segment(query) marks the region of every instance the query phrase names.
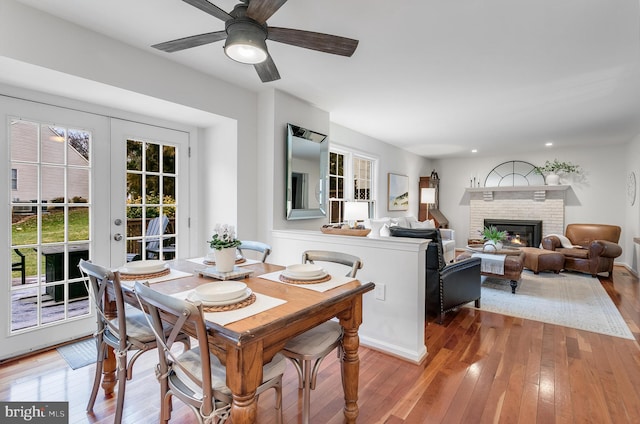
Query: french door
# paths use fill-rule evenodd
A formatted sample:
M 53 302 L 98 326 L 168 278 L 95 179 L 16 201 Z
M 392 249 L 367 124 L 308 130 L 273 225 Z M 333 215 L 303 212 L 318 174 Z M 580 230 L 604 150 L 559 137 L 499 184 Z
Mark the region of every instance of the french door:
M 109 181 L 100 178 L 109 174 L 109 163 L 99 158 L 108 158 L 109 146 L 108 119 L 104 117 L 12 98 L 0 97 L 0 132 L 2 139 L 2 172 L 10 178 L 0 185 L 0 192 L 5 200 L 2 208 L 5 225 L 0 225 L 6 244 L 0 259 L 4 271 L 0 293 L 2 320 L 0 358 L 5 358 L 92 333 L 95 326 L 95 320 L 84 283 L 77 268 L 80 258 L 109 261 L 108 230 L 95 224 L 105 218 L 109 200 L 106 196 L 97 195 L 99 188 L 98 181 Z
M 6 224 L 0 227 L 0 235 L 7 242 L 0 258 L 0 269 L 6 270 L 1 281 L 0 302 L 3 319 L 0 325 L 0 359 L 28 352 L 95 332 L 95 315 L 77 266 L 79 259 L 86 259 L 115 268 L 136 256 L 140 259 L 178 255 L 182 246 L 188 246 L 188 227 L 183 204 L 188 206 L 186 186 L 188 182 L 180 172 L 187 169 L 188 133 L 22 100 L 0 96 L 0 133 L 5 147 L 0 154 L 1 171 L 8 177 L 0 188 L 0 193 L 6 201 L 2 209 Z M 148 224 L 155 217 L 167 217 L 167 226 L 152 234 Z
M 112 119 L 111 124 L 112 147 L 111 152 L 112 171 L 119 176 L 118 182 L 111 185 L 111 230 L 114 242 L 111 243 L 111 256 L 115 265 L 121 265 L 129 261 L 155 259 L 169 260 L 185 254 L 189 245 L 188 200 L 188 154 L 189 134 L 185 132 L 128 121 Z

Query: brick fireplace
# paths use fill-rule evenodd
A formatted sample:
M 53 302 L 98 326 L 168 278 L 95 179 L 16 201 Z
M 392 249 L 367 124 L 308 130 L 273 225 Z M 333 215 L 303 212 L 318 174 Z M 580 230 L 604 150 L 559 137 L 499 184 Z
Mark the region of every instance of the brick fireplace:
M 484 227 L 484 219 L 503 220 L 513 220 L 542 221 L 542 237 L 548 234 L 564 234 L 564 226 L 565 191 L 569 186 L 526 186 L 522 187 L 500 187 L 470 188 L 466 189 L 469 198 L 470 212 L 469 233 L 468 238 L 472 240 L 481 238 L 480 232 Z

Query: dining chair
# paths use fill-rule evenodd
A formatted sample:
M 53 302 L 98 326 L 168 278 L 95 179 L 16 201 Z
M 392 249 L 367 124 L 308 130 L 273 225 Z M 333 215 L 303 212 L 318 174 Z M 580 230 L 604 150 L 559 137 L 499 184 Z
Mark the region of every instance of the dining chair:
M 241 241 L 241 245 L 237 248 L 241 255 L 243 255 L 242 249 L 256 251 L 262 253 L 262 256 L 260 260 L 263 264 L 271 252 L 271 246 L 265 243 L 256 241 L 249 241 L 243 240 L 245 241 Z
M 154 332 L 159 346 L 159 362 L 156 374 L 160 383 L 161 391 L 161 422 L 166 423 L 171 419 L 172 397 L 176 397 L 186 404 L 194 413 L 199 423 L 224 423 L 230 414 L 232 401 L 231 391 L 226 385 L 226 368 L 215 355 L 210 352 L 208 340 L 210 336 L 207 331 L 202 303 L 198 301 L 186 301 L 155 291 L 146 284 L 136 281 L 134 288 L 137 297 L 142 307 L 148 310 Z M 256 396 L 271 388 L 276 390 L 276 423 L 282 424 L 282 379 L 286 366 L 286 358 L 278 352 L 270 362 L 263 366 L 263 383 L 257 388 Z M 177 355 L 171 348 L 175 341 L 174 334 L 180 331 L 183 325 L 195 330 L 195 336 L 198 346 Z M 166 319 L 174 324 L 174 333 L 167 335 L 160 331 Z
M 157 347 L 156 338 L 147 321 L 146 314 L 137 308 L 125 304 L 119 273 L 82 259 L 77 266 L 86 277 L 97 313 L 97 330 L 94 335 L 97 345 L 97 357 L 93 388 L 87 406 L 87 413 L 93 410 L 103 373 L 103 363 L 110 347 L 114 350 L 116 361 L 116 372 L 118 382 L 116 408 L 114 423 L 120 423 L 122 419 L 126 381 L 132 379 L 132 369 L 135 362 L 142 353 Z M 109 318 L 106 310 L 110 292 L 108 286 L 112 286 L 113 296 L 116 306 L 117 318 Z M 175 338 L 184 345 L 185 350 L 190 349 L 190 339 L 185 333 L 179 333 Z M 170 326 L 165 326 L 164 333 L 172 330 Z M 128 359 L 129 351 L 136 352 Z
M 309 424 L 310 408 L 310 391 L 315 389 L 317 375 L 321 362 L 333 349 L 338 348 L 338 356 L 342 356 L 342 326 L 334 320 L 330 320 L 299 335 L 288 341 L 284 348 L 283 353 L 295 366 L 299 379 L 299 389 L 303 389 L 303 415 L 302 420 L 303 424 Z M 357 272 L 363 265 L 359 257 L 340 252 L 313 250 L 303 252 L 302 259 L 303 263 L 327 262 L 336 263 L 350 267 L 349 272 L 345 275 L 355 278 Z

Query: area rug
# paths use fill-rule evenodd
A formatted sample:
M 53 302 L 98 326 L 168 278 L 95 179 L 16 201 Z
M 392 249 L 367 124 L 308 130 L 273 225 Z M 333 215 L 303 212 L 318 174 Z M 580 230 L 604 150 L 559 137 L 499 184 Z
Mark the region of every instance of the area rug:
M 587 275 L 575 273 L 542 273 L 536 275 L 525 269 L 515 294 L 511 294 L 510 281 L 484 277 L 481 293 L 481 310 L 548 323 L 629 339 L 635 338 L 598 279 Z
M 77 369 L 91 364 L 96 361 L 97 353 L 96 341 L 92 338 L 61 346 L 56 349 L 65 360 L 71 369 Z

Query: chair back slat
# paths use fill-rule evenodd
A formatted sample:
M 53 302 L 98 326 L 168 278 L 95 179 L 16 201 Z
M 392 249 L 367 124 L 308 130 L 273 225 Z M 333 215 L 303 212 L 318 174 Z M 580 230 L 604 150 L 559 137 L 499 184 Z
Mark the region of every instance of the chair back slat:
M 363 264 L 359 257 L 341 252 L 317 250 L 308 250 L 303 253 L 302 258 L 303 263 L 307 262 L 312 263 L 316 261 L 338 263 L 352 268 L 347 274 L 348 277 L 355 278 L 358 270 L 362 268 Z
M 265 243 L 256 241 L 250 241 L 244 240 L 238 248 L 239 253 L 244 256 L 243 250 L 250 250 L 262 253 L 260 261 L 264 263 L 271 252 L 271 246 Z

